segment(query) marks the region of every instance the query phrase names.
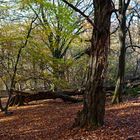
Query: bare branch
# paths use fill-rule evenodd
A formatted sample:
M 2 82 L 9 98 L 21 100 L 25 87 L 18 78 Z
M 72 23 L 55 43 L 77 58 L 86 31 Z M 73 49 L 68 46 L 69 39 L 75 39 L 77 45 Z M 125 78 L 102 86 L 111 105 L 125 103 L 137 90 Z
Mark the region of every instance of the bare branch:
M 111 36 L 113 34 L 116 33 L 119 28 L 119 24 L 115 29 L 115 30 L 110 33 Z
M 86 20 L 97 30 L 98 30 L 97 26 L 96 26 L 92 20 L 91 20 L 89 16 L 88 16 L 83 12 L 72 4 L 65 0 L 61 0 L 74 10 L 80 14 L 84 17 L 85 17 Z

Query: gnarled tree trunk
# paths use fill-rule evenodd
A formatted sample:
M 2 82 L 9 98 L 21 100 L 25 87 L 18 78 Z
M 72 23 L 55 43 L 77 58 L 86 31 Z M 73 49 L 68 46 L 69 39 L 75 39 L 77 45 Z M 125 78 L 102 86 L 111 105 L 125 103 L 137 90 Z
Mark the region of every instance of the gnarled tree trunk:
M 82 111 L 78 113 L 78 116 L 75 121 L 75 125 L 77 126 L 89 128 L 95 128 L 104 124 L 105 104 L 105 93 L 103 90 L 103 84 L 106 73 L 107 65 L 107 59 L 109 47 L 110 35 L 110 23 L 111 13 L 112 9 L 111 0 L 94 0 L 94 6 L 95 10 L 94 17 L 94 24 L 96 25 L 97 31 L 96 29 L 95 31 L 93 26 L 92 46 L 89 65 L 89 69 L 86 88 L 84 96 L 84 104 L 83 109 Z

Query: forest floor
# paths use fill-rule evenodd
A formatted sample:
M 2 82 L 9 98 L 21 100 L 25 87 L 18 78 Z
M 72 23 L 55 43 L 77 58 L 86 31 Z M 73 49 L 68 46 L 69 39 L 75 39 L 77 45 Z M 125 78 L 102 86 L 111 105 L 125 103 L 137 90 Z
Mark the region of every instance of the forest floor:
M 22 107 L 13 107 L 9 109 L 14 112 L 12 115 L 6 116 L 0 112 L 0 140 L 57 140 L 140 140 L 140 98 L 136 98 L 131 100 L 130 100 L 118 105 L 111 105 L 107 104 L 106 106 L 105 125 L 98 129 L 93 131 L 89 131 L 82 129 L 83 130 L 76 128 L 72 129 L 72 125 L 77 112 L 83 107 L 81 103 L 75 104 L 65 103 L 60 100 L 39 101 Z

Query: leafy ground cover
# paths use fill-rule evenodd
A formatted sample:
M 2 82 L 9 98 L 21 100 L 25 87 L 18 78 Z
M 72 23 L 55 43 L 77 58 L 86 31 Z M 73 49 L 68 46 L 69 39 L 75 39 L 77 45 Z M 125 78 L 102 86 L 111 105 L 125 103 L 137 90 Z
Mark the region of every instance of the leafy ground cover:
M 77 111 L 79 111 L 82 107 L 81 103 L 75 104 L 65 103 L 60 100 L 55 100 L 43 101 L 35 102 L 29 105 L 21 107 L 13 107 L 10 109 L 14 112 L 11 116 L 6 116 L 0 112 L 0 139 L 3 140 L 31 140 L 29 139 L 36 140 L 140 140 L 140 98 L 130 100 L 118 105 L 107 105 L 106 110 L 105 125 L 102 127 L 94 131 L 90 131 L 76 128 L 72 128 L 72 125 L 76 116 Z

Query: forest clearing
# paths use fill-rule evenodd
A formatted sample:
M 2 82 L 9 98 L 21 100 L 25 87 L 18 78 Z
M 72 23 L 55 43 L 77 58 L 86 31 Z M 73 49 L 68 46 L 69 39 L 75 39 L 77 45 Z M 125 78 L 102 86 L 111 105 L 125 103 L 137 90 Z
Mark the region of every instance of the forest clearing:
M 0 140 L 91 140 L 140 140 L 140 0 L 0 0 Z

